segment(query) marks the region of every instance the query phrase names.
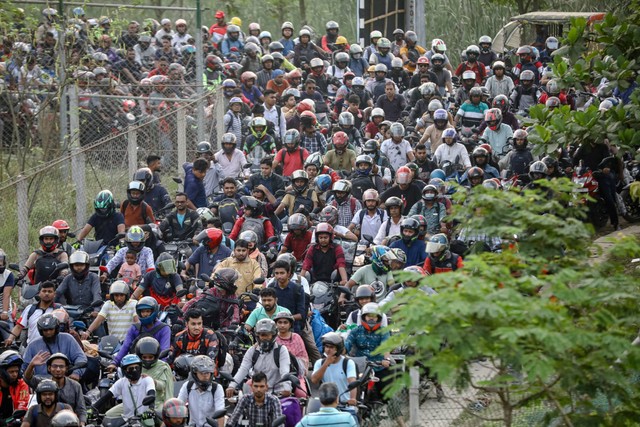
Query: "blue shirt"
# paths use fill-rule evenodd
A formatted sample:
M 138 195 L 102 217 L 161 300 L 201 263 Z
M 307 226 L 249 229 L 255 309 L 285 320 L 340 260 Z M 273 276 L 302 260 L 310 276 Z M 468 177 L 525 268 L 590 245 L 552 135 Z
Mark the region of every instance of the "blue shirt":
M 78 343 L 70 334 L 60 332 L 53 343 L 46 343 L 42 337 L 36 338 L 27 346 L 23 359 L 22 371 L 24 372 L 33 358 L 38 352 L 61 353 L 66 354 L 72 365 L 82 362 L 87 362 L 87 357 Z M 46 363 L 39 366 L 35 366 L 34 375 L 48 375 Z M 80 369 L 73 372 L 82 376 L 84 369 Z
M 344 356 L 341 356 L 339 361 L 328 366 L 323 376 L 322 381 L 323 383 L 332 382 L 337 385 L 340 396 L 339 402 L 344 403 L 350 399 L 350 394 L 348 389 L 348 378 L 357 378 L 357 374 L 355 362 L 350 359 L 347 362 L 347 372 L 343 372 L 344 364 Z M 313 368 L 313 373 L 318 372 L 324 362 L 324 358 L 316 361 Z
M 117 229 L 120 224 L 124 225 L 124 218 L 123 214 L 119 212 L 115 212 L 114 214 L 108 217 L 102 217 L 95 213 L 90 217 L 87 223 L 93 227 L 95 231 L 95 240 L 102 240 L 105 245 L 112 243 L 118 233 Z
M 171 199 L 165 187 L 161 186 L 163 185 L 155 184 L 152 189 L 146 192 L 145 191 L 144 200 L 152 209 L 155 212 L 159 210 L 168 204 L 171 203 Z
M 322 426 L 327 427 L 344 427 L 357 426 L 355 419 L 350 413 L 342 412 L 335 408 L 331 407 L 322 407 L 315 413 L 307 414 L 301 421 L 296 424 L 296 427 L 318 427 Z
M 368 361 L 377 362 L 381 362 L 384 358 L 384 354 L 374 354 L 375 350 L 385 341 L 391 336 L 388 332 L 381 332 L 380 330 L 373 332 L 366 331 L 362 325 L 358 326 L 350 332 L 345 343 L 345 348 L 348 354 L 352 355 L 354 357 L 366 357 Z M 373 367 L 376 372 L 385 368 L 381 367 Z
M 415 265 L 422 266 L 427 257 L 426 250 L 426 245 L 424 241 L 420 240 L 416 240 L 412 242 L 410 248 L 405 244 L 403 240 L 399 240 L 394 242 L 389 246 L 392 248 L 399 248 L 403 250 L 407 256 L 406 266 L 413 266 Z
M 292 38 L 291 39 L 287 39 L 283 37 L 283 38 L 280 39 L 280 43 L 283 45 L 284 49 L 281 53 L 286 57 L 290 53 L 294 51 L 295 44 Z
M 202 207 L 207 207 L 206 193 L 203 181 L 196 178 L 193 174 L 193 164 L 189 163 L 186 163 L 182 166 L 185 172 L 184 191 L 192 202 L 197 208 Z
M 205 274 L 210 275 L 219 262 L 231 256 L 231 250 L 225 246 L 220 245 L 215 253 L 210 252 L 206 246 L 202 245 L 197 248 L 188 259 L 190 265 L 199 265 L 199 274 Z
M 287 308 L 292 314 L 300 314 L 302 317 L 302 321 L 296 320 L 294 324 L 294 331 L 297 332 L 301 331 L 302 323 L 306 318 L 305 298 L 302 286 L 290 280 L 285 288 L 281 288 L 279 284 L 275 282 L 269 286 L 275 290 L 277 297 L 277 302 L 279 306 Z

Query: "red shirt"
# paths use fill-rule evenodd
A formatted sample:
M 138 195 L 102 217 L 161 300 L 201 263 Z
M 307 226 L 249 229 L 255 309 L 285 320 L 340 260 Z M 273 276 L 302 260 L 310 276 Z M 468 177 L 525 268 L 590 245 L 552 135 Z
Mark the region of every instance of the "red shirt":
M 275 236 L 275 232 L 271 221 L 267 218 L 261 216 L 257 218 L 264 219 L 263 226 L 264 224 L 264 232 L 263 241 L 265 241 L 271 237 Z M 229 238 L 235 241 L 238 237 L 240 233 L 245 220 L 245 218 L 241 217 L 236 221 L 232 230 L 230 234 L 229 233 Z
M 300 237 L 295 236 L 293 232 L 290 232 L 285 239 L 284 246 L 293 253 L 297 261 L 302 261 L 307 248 L 311 242 L 312 238 L 312 232 L 308 230 L 305 234 Z
M 379 127 L 372 121 L 371 121 L 366 125 L 365 130 L 365 134 L 368 133 L 373 138 L 379 131 Z
M 459 64 L 455 71 L 455 76 L 461 77 L 464 71 L 474 71 L 476 75 L 476 83 L 481 84 L 486 76 L 486 70 L 484 66 L 480 63 L 476 61 L 476 62 L 471 65 L 469 62 L 463 62 Z
M 330 250 L 335 251 L 335 258 L 336 260 L 333 269 L 336 270 L 341 267 L 346 269 L 346 261 L 344 256 L 344 252 L 342 247 L 332 242 L 329 246 Z M 319 243 L 314 245 L 310 246 L 304 259 L 302 269 L 306 271 L 311 271 L 313 268 L 313 255 L 316 250 L 321 250 Z
M 282 165 L 283 171 L 282 176 L 291 176 L 294 171 L 303 169 L 304 161 L 309 156 L 309 152 L 305 149 L 301 148 L 296 149 L 293 153 L 288 153 L 283 147 L 276 155 L 276 160 Z M 283 154 L 286 152 L 286 156 Z
M 13 403 L 13 407 L 14 411 L 19 410 L 27 410 L 29 401 L 29 387 L 23 379 L 19 379 L 16 385 L 12 386 L 9 386 L 9 390 Z M 0 401 L 2 401 L 2 392 L 0 389 Z

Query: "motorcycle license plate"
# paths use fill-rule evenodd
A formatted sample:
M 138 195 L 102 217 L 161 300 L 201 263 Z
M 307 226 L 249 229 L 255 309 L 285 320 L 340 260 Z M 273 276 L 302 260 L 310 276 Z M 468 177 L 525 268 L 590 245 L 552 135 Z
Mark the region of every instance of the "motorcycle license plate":
M 575 189 L 574 192 L 581 193 L 586 193 L 590 190 L 586 188 L 577 188 L 579 189 Z

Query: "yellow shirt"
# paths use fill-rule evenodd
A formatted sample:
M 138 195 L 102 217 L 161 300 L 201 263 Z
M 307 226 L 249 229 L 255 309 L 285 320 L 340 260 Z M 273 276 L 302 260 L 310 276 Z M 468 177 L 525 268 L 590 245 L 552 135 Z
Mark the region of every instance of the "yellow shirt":
M 416 68 L 415 64 L 412 64 L 408 63 L 403 66 L 409 72 L 413 74 Z M 414 49 L 418 51 L 419 55 L 422 56 L 426 53 L 426 49 L 416 44 L 415 46 L 414 44 Z M 400 50 L 400 57 L 402 57 L 406 55 L 408 55 L 409 50 L 405 44 Z
M 214 270 L 216 271 L 222 268 L 231 268 L 237 271 L 239 275 L 238 279 L 235 283 L 237 287 L 236 294 L 238 296 L 242 293 L 250 291 L 253 289 L 253 280 L 262 277 L 262 271 L 259 264 L 253 259 L 247 257 L 244 261 L 240 262 L 233 256 L 227 258 L 218 264 Z

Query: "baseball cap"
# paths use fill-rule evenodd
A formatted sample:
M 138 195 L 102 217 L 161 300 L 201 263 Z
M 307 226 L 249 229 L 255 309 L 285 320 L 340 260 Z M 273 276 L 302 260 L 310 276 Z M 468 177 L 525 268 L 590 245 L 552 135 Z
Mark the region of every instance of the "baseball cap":
M 272 77 L 274 78 L 276 77 L 284 74 L 284 71 L 280 69 L 277 69 L 272 72 Z

